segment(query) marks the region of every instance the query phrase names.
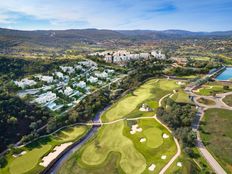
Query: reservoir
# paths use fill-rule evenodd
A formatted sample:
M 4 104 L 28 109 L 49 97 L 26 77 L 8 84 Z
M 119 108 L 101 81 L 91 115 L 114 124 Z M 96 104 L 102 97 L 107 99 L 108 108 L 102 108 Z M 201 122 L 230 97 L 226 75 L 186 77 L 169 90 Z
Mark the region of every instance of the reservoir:
M 216 77 L 216 80 L 223 81 L 232 79 L 232 67 L 227 67 L 223 72 Z

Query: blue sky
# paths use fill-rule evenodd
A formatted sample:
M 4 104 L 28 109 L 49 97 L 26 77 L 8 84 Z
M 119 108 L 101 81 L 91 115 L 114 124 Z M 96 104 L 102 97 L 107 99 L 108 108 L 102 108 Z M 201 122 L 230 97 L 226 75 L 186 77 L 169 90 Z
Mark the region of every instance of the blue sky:
M 232 0 L 1 0 L 0 5 L 0 27 L 25 30 L 50 29 L 77 29 L 88 28 L 111 29 L 144 29 L 155 30 L 180 29 L 194 31 L 209 31 L 232 30 Z

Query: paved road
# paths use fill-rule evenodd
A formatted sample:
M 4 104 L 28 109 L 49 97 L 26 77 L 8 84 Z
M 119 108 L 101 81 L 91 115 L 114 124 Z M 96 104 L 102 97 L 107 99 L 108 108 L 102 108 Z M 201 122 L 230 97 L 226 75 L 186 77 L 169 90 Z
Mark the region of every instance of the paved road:
M 194 85 L 193 87 L 187 87 L 184 91 L 190 95 L 188 96 L 192 96 L 192 99 L 196 105 L 198 110 L 195 118 L 192 124 L 192 127 L 193 131 L 197 132 L 197 140 L 196 145 L 199 150 L 203 156 L 207 161 L 214 171 L 218 174 L 226 174 L 226 172 L 213 156 L 210 153 L 207 149 L 202 142 L 199 131 L 199 128 L 200 122 L 204 115 L 205 110 L 212 108 L 214 108 L 227 109 L 232 110 L 232 107 L 227 106 L 222 100 L 225 96 L 230 95 L 232 94 L 232 92 L 222 94 L 218 94 L 218 95 L 214 97 L 212 96 L 203 96 L 195 94 L 191 91 L 194 89 Z M 215 105 L 210 106 L 202 104 L 196 100 L 200 98 L 204 98 L 206 99 L 213 100 L 215 103 Z

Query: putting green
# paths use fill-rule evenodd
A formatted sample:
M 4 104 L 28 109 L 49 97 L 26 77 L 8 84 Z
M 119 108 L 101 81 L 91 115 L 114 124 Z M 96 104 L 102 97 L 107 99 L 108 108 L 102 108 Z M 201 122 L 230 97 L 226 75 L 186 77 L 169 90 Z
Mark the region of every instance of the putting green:
M 10 165 L 10 173 L 13 174 L 20 174 L 25 173 L 31 170 L 37 165 L 39 161 L 42 156 L 43 155 L 49 151 L 52 147 L 52 145 L 44 145 L 39 148 L 34 149 L 31 151 L 29 151 L 24 155 L 15 159 Z
M 163 144 L 162 131 L 159 129 L 155 127 L 147 129 L 142 133 L 145 135 L 146 139 L 146 145 L 151 148 L 156 148 L 162 145 Z
M 125 173 L 142 173 L 144 170 L 146 166 L 146 161 L 142 154 L 141 154 L 137 151 L 133 145 L 133 142 L 131 141 L 123 135 L 124 122 L 119 122 L 114 124 L 105 126 L 101 129 L 98 135 L 95 140 L 90 143 L 84 150 L 81 156 L 81 158 L 82 162 L 86 165 L 92 165 L 94 166 L 102 164 L 106 159 L 110 152 L 120 152 L 121 154 L 121 158 L 119 163 L 121 167 Z

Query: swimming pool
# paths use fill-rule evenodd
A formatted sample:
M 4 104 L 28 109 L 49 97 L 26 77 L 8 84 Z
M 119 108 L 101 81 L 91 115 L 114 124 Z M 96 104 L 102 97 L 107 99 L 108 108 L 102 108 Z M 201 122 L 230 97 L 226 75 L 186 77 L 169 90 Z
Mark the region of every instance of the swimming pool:
M 223 81 L 232 79 L 232 67 L 227 67 L 223 72 L 216 77 L 216 80 Z

